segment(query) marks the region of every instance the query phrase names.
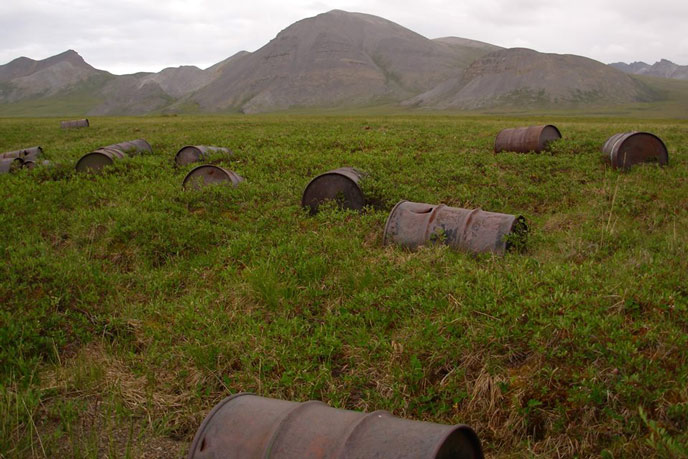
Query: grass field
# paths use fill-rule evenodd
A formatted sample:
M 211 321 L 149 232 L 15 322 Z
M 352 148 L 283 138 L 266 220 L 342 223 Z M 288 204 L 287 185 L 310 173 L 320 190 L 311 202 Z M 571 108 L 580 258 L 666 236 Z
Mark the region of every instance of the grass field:
M 402 417 L 445 423 L 468 423 L 476 430 L 489 457 L 682 456 L 688 448 L 688 121 L 601 118 L 518 118 L 502 116 L 194 116 L 91 119 L 91 129 L 60 131 L 58 119 L 0 119 L 0 152 L 40 144 L 56 166 L 0 176 L 0 457 L 183 457 L 205 414 L 223 397 L 240 390 L 293 401 L 322 400 L 334 407 L 370 411 L 382 408 Z M 433 245 L 414 252 L 382 245 L 383 227 L 390 209 L 400 199 L 524 215 L 531 233 L 524 251 L 500 257 L 472 255 Z M 312 176 L 340 166 L 355 166 L 371 174 L 364 186 L 372 204 L 361 214 L 328 208 L 311 218 L 300 206 L 301 193 Z M 191 167 L 174 168 L 174 152 L 187 143 L 226 146 L 236 153 L 224 164 L 247 179 L 236 188 L 219 186 L 197 191 L 182 191 L 180 182 Z M 625 174 L 610 169 L 600 159 L 600 145 L 613 133 L 640 129 L 658 134 L 669 147 L 669 167 L 640 166 Z M 548 154 L 491 153 L 495 135 L 501 128 L 553 122 L 565 136 Z M 143 137 L 153 145 L 154 154 L 122 160 L 101 176 L 76 175 L 72 168 L 79 157 L 97 146 Z

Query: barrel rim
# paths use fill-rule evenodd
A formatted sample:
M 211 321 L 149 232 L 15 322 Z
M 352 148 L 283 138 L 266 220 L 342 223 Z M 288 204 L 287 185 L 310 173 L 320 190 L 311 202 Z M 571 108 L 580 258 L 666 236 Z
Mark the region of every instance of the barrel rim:
M 199 159 L 201 159 L 203 155 L 203 152 L 199 149 L 197 145 L 185 145 L 180 148 L 175 155 L 175 164 L 179 165 L 178 164 L 178 159 L 180 154 L 183 150 L 187 148 L 191 148 L 195 150 L 199 155 Z
M 628 131 L 626 132 L 616 133 L 607 138 L 602 146 L 602 152 L 609 162 L 614 168 L 626 170 L 630 169 L 634 164 L 625 165 L 621 163 L 618 157 L 618 151 L 626 141 L 638 135 L 647 135 L 657 140 L 662 147 L 666 158 L 666 165 L 669 161 L 669 153 L 665 143 L 660 137 L 653 133 L 645 131 Z M 619 136 L 616 142 L 610 146 L 608 152 L 605 151 L 605 147 L 610 140 L 616 136 Z M 614 153 L 614 161 L 612 161 L 612 156 Z M 660 166 L 664 166 L 663 165 L 660 161 Z
M 79 166 L 85 158 L 89 157 L 93 155 L 97 155 L 102 156 L 110 160 L 110 165 L 115 163 L 112 157 L 107 154 L 107 150 L 103 148 L 104 149 L 98 149 L 85 154 L 78 160 L 74 168 L 78 171 L 82 171 L 87 169 L 91 169 L 93 168 L 80 169 Z
M 388 243 L 387 238 L 388 232 L 388 228 L 390 224 L 392 217 L 400 205 L 406 202 L 411 202 L 407 200 L 399 200 L 401 201 L 397 202 L 390 212 L 386 221 L 384 229 L 383 238 L 383 246 L 387 245 Z
M 237 179 L 237 183 L 243 181 L 243 177 L 230 170 L 223 168 L 223 167 L 211 164 L 204 164 L 197 166 L 190 170 L 185 177 L 182 184 L 182 188 L 186 188 L 187 181 L 188 181 L 193 173 L 199 169 L 207 167 L 220 170 L 226 175 L 230 182 L 232 181 L 232 177 L 235 177 Z
M 302 195 L 302 199 L 301 204 L 302 208 L 309 207 L 305 202 L 306 196 L 310 187 L 319 179 L 329 175 L 343 177 L 353 183 L 355 187 L 359 192 L 365 202 L 365 197 L 363 191 L 358 183 L 350 177 L 339 170 L 344 169 L 351 169 L 356 172 L 362 179 L 365 174 L 353 167 L 342 167 L 340 168 L 334 169 L 323 173 L 311 179 L 305 188 Z
M 448 426 L 453 428 L 448 429 L 442 437 L 442 440 L 437 443 L 431 457 L 435 459 L 449 437 L 457 432 L 461 431 L 468 434 L 468 438 L 473 445 L 475 451 L 479 453 L 478 458 L 483 458 L 484 454 L 482 449 L 482 445 L 479 437 L 473 428 L 465 424 L 456 424 L 458 425 Z
M 225 398 L 215 405 L 212 409 L 206 416 L 199 427 L 195 435 L 188 453 L 188 459 L 193 459 L 193 454 L 205 431 L 212 418 L 229 402 L 239 397 L 246 395 L 255 395 L 254 393 L 248 392 L 239 392 Z

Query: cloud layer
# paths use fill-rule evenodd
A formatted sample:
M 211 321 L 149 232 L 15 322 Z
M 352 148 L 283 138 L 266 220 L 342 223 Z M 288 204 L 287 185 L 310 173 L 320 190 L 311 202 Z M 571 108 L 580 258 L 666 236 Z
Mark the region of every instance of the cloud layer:
M 218 0 L 175 0 L 158 4 L 126 0 L 107 2 L 103 0 L 25 0 L 4 5 L 0 13 L 0 30 L 4 31 L 0 51 L 0 65 L 20 56 L 42 59 L 69 49 L 77 50 L 92 66 L 119 74 L 140 71 L 158 71 L 168 66 L 193 65 L 205 68 L 242 50 L 254 51 L 264 45 L 280 31 L 295 22 L 336 8 L 382 16 L 429 38 L 456 36 L 478 40 L 506 47 L 526 47 L 545 52 L 579 54 L 605 62 L 642 60 L 651 64 L 664 57 L 682 65 L 688 64 L 688 39 L 683 28 L 688 20 L 688 2 L 675 0 L 657 0 L 650 2 L 635 0 L 580 0 L 576 2 L 532 0 L 428 0 L 421 2 L 406 0 L 343 0 L 338 2 L 299 0 L 288 2 L 272 0 L 256 0 L 243 3 Z

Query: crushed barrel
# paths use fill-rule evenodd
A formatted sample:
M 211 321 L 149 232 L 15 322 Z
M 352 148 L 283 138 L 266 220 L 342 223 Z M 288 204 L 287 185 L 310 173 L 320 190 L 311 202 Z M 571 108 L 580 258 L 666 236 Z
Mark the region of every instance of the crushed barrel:
M 39 146 L 36 146 L 28 148 L 2 153 L 0 155 L 0 159 L 15 158 L 19 158 L 23 160 L 34 160 L 43 154 L 43 149 Z
M 457 249 L 475 253 L 491 253 L 503 255 L 515 241 L 523 241 L 528 233 L 524 217 L 499 213 L 487 212 L 480 209 L 467 209 L 431 204 L 411 202 L 403 200 L 395 205 L 386 222 L 383 239 L 383 245 L 394 243 L 412 249 L 428 243 L 441 243 Z
M 229 155 L 233 154 L 230 149 L 222 147 L 199 145 L 187 145 L 180 149 L 175 156 L 175 163 L 179 166 L 207 160 L 209 155 L 222 153 Z
M 0 158 L 0 174 L 12 173 L 22 168 L 24 163 L 22 159 L 17 157 L 10 157 L 6 158 Z
M 603 156 L 606 162 L 614 168 L 626 170 L 630 169 L 634 164 L 649 162 L 655 162 L 661 165 L 667 165 L 669 160 L 668 151 L 663 141 L 653 133 L 633 131 L 632 132 L 618 133 L 607 139 L 602 148 Z
M 242 177 L 230 170 L 214 165 L 201 165 L 191 170 L 186 176 L 183 181 L 183 188 L 190 187 L 194 189 L 200 189 L 200 188 L 208 185 L 220 183 L 229 184 L 236 186 L 245 179 Z
M 148 153 L 153 152 L 150 144 L 143 139 L 135 139 L 137 140 L 128 141 L 99 148 L 93 151 L 88 153 L 79 159 L 76 165 L 77 172 L 97 172 L 103 169 L 105 166 L 112 165 L 115 160 L 130 156 L 136 155 L 142 153 Z
M 81 119 L 79 120 L 75 120 L 61 121 L 60 125 L 62 129 L 71 129 L 76 128 L 89 127 L 90 125 L 89 120 L 87 119 Z
M 495 140 L 494 151 L 497 153 L 505 151 L 524 153 L 531 152 L 541 152 L 548 148 L 550 143 L 562 137 L 560 131 L 554 125 L 539 125 L 526 127 L 505 129 L 499 132 Z
M 223 458 L 336 459 L 361 458 L 396 459 L 409 458 L 454 458 L 477 459 L 483 457 L 480 441 L 475 432 L 467 425 L 448 425 L 408 420 L 396 417 L 385 411 L 366 413 L 332 408 L 319 401 L 310 401 L 302 403 L 266 398 L 247 393 L 239 393 L 225 399 L 215 406 L 202 423 L 195 435 L 188 455 L 188 459 Z
M 319 205 L 328 200 L 334 200 L 341 209 L 361 210 L 365 204 L 365 198 L 360 183 L 366 175 L 362 172 L 352 167 L 344 167 L 326 172 L 316 177 L 309 182 L 304 191 L 302 198 L 302 207 L 309 207 L 311 215 L 317 213 Z

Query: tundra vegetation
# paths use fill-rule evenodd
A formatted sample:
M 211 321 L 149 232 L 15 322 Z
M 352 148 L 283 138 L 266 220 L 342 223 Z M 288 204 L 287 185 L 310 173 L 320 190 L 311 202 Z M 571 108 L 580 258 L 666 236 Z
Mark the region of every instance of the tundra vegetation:
M 444 423 L 468 423 L 478 432 L 488 456 L 677 456 L 688 453 L 688 121 L 605 118 L 416 115 L 291 115 L 92 118 L 90 129 L 60 130 L 59 119 L 0 119 L 0 152 L 40 144 L 54 165 L 0 175 L 0 457 L 167 457 L 184 455 L 197 428 L 213 404 L 240 390 L 293 401 L 322 400 L 334 407 L 370 411 L 382 408 L 402 417 Z M 527 242 L 503 257 L 456 252 L 436 243 L 413 252 L 382 244 L 383 225 L 392 206 L 400 199 L 523 215 L 531 228 Z M 301 192 L 314 175 L 343 166 L 354 166 L 370 174 L 364 186 L 370 204 L 361 214 L 325 205 L 315 217 L 300 207 Z M 626 173 L 613 170 L 601 160 L 600 146 L 610 135 L 631 130 L 652 131 L 664 140 L 670 153 L 670 166 L 642 165 Z M 235 155 L 211 159 L 247 179 L 242 184 L 184 191 L 180 183 L 193 165 L 174 167 L 174 154 L 189 143 L 230 147 Z M 554 122 L 565 137 L 544 154 L 492 153 L 493 140 L 501 128 Z M 79 157 L 97 147 L 142 137 L 153 146 L 153 154 L 120 160 L 100 175 L 77 174 L 73 167 Z

